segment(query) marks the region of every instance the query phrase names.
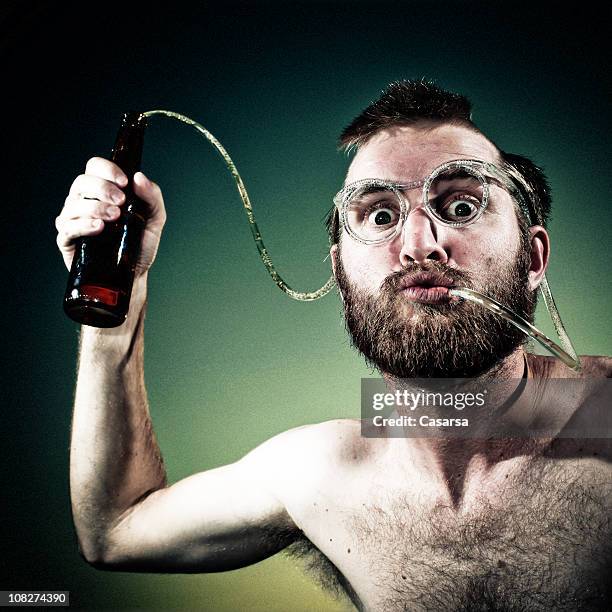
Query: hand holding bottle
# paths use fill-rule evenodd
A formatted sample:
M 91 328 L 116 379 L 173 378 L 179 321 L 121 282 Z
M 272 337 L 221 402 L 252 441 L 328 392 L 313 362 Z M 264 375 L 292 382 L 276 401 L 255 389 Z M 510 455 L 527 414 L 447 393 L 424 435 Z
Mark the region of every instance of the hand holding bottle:
M 78 238 L 100 234 L 107 223 L 118 221 L 126 202 L 125 194 L 122 190 L 128 183 L 126 175 L 114 162 L 95 156 L 87 162 L 85 173 L 80 175 L 74 180 L 61 212 L 54 222 L 58 231 L 57 243 L 67 268 L 71 268 L 75 250 L 75 243 Z M 167 218 L 161 189 L 141 172 L 137 172 L 133 179 L 133 191 L 146 204 L 145 216 L 146 222 L 139 256 L 136 263 L 136 277 L 147 271 L 155 259 L 163 227 Z
M 78 177 L 73 184 L 63 210 L 56 222 L 58 230 L 58 245 L 70 270 L 63 304 L 65 313 L 75 321 L 90 326 L 106 328 L 121 326 L 127 317 L 134 280 L 144 275 L 154 260 L 165 221 L 165 212 L 160 189 L 139 172 L 142 157 L 146 117 L 143 113 L 129 112 L 123 115 L 110 162 L 101 158 L 94 158 L 89 161 L 85 174 Z

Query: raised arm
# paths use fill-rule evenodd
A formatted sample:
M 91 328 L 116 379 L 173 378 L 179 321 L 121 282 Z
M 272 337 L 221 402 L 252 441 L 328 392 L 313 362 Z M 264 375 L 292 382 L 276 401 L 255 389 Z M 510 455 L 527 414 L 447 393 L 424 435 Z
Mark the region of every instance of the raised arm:
M 139 173 L 134 180 L 135 191 L 150 207 L 127 322 L 112 330 L 82 326 L 78 374 L 71 441 L 70 480 L 73 515 L 81 553 L 88 562 L 100 568 L 140 571 L 189 572 L 231 569 L 258 561 L 278 551 L 292 541 L 299 533 L 278 496 L 274 471 L 275 442 L 265 444 L 234 464 L 194 475 L 168 487 L 165 471 L 149 414 L 144 381 L 143 345 L 148 271 L 155 257 L 165 219 L 163 200 L 159 188 Z M 58 244 L 68 267 L 71 261 L 77 236 L 103 231 L 103 220 L 117 218 L 122 201 L 120 187 L 127 183 L 119 168 L 106 160 L 96 158 L 88 163 L 86 173 L 76 179 L 56 224 L 58 229 Z

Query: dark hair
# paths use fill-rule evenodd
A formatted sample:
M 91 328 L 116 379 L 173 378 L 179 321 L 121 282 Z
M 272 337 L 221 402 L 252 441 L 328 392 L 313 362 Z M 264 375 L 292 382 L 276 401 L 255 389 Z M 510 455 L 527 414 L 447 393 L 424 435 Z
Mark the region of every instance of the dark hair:
M 441 89 L 431 81 L 421 80 L 398 80 L 389 84 L 380 97 L 373 102 L 344 129 L 339 138 L 339 149 L 348 152 L 359 149 L 381 130 L 397 126 L 404 126 L 424 122 L 439 124 L 461 125 L 486 137 L 471 120 L 471 103 L 465 96 Z M 550 215 L 551 201 L 550 187 L 542 170 L 527 158 L 519 155 L 506 153 L 500 150 L 500 159 L 515 169 L 522 177 L 531 191 L 531 197 L 526 198 L 529 203 L 532 222 L 546 226 Z M 330 211 L 325 222 L 331 245 L 339 242 L 339 218 L 337 210 L 334 206 Z
M 408 125 L 429 120 L 437 123 L 440 122 L 465 125 L 477 130 L 471 120 L 471 104 L 466 97 L 443 90 L 433 83 L 422 80 L 416 81 L 402 80 L 390 83 L 378 99 L 373 102 L 342 131 L 339 140 L 339 149 L 347 151 L 360 148 L 377 132 L 390 127 Z
M 530 209 L 530 215 L 532 223 L 546 227 L 550 219 L 552 196 L 550 186 L 543 170 L 527 157 L 516 154 L 508 153 L 500 150 L 501 159 L 512 168 L 514 168 L 523 179 L 529 188 L 530 193 L 525 193 L 522 186 L 517 185 Z

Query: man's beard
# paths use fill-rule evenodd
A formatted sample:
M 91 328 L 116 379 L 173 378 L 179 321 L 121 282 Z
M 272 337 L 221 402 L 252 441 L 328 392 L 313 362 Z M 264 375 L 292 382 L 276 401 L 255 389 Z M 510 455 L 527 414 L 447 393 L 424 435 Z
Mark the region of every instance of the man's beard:
M 496 262 L 489 266 L 489 279 L 482 283 L 473 282 L 469 274 L 435 261 L 428 262 L 424 265 L 412 263 L 400 271 L 390 274 L 382 284 L 378 295 L 372 295 L 354 285 L 347 277 L 339 255 L 336 277 L 344 302 L 345 322 L 354 346 L 365 356 L 367 362 L 385 374 L 398 378 L 423 378 L 436 377 L 453 378 L 478 376 L 493 369 L 525 342 L 526 336 L 506 320 L 471 302 L 454 300 L 439 304 L 409 303 L 399 290 L 402 278 L 417 272 L 440 272 L 459 286 L 474 289 L 492 297 L 532 323 L 536 301 L 535 292 L 528 288 L 528 274 L 530 263 L 530 246 L 527 236 L 523 235 L 517 256 L 510 263 Z

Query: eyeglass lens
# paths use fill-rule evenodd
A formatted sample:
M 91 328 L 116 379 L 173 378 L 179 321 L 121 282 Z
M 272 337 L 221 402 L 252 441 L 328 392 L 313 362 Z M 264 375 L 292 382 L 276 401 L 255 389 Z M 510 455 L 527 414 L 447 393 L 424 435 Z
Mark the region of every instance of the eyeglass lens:
M 345 203 L 345 218 L 351 231 L 363 241 L 380 241 L 394 237 L 397 227 L 407 204 L 402 203 L 398 188 L 379 182 L 373 181 L 357 187 Z M 426 192 L 428 209 L 442 223 L 458 226 L 469 223 L 479 215 L 485 204 L 484 179 L 463 168 L 459 167 L 444 170 L 435 176 Z

